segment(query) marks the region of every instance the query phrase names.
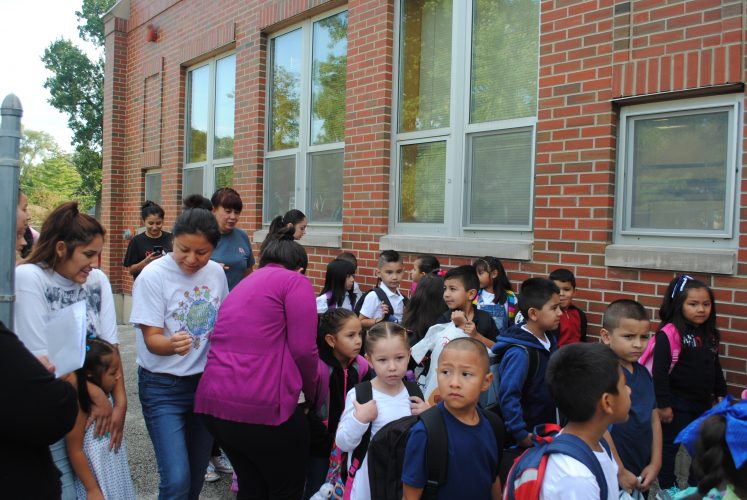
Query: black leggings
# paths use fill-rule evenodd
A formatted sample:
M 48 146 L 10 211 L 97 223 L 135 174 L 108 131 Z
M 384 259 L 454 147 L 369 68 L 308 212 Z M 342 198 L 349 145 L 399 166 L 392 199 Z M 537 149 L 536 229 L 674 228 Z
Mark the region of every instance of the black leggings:
M 303 409 L 299 406 L 291 417 L 285 422 L 277 426 L 242 423 L 224 420 L 208 415 L 203 415 L 206 426 L 229 459 L 237 476 L 239 490 L 237 500 L 261 499 L 284 500 L 298 500 L 302 498 L 309 458 L 309 428 Z

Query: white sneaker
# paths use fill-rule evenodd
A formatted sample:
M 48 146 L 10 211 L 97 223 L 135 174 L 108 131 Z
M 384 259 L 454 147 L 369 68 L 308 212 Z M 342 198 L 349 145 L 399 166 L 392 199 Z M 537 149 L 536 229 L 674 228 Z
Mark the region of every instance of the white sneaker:
M 217 473 L 215 468 L 212 463 L 209 463 L 207 467 L 204 479 L 205 482 L 214 482 L 219 480 L 221 476 Z
M 217 456 L 211 457 L 210 463 L 214 468 L 215 471 L 226 474 L 232 474 L 234 471 L 232 466 L 229 460 L 225 454 L 221 450 L 221 454 Z

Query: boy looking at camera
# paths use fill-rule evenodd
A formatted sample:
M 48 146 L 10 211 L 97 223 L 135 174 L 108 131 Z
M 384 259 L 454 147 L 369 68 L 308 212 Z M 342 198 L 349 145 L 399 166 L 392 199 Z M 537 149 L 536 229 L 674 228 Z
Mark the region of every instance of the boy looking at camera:
M 389 321 L 401 324 L 406 300 L 398 290 L 404 271 L 403 260 L 398 252 L 394 250 L 383 250 L 380 255 L 377 266 L 378 270 L 378 276 L 381 280 L 378 288 L 366 293 L 361 299 L 361 305 L 356 307 L 363 329 L 369 329 L 375 324 L 381 321 Z

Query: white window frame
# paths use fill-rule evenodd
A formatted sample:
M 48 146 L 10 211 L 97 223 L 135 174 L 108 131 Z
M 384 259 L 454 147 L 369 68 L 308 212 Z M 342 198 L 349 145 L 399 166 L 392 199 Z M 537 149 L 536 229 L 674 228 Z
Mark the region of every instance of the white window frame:
M 534 199 L 534 182 L 537 116 L 521 118 L 469 124 L 472 42 L 472 1 L 452 0 L 452 46 L 450 108 L 449 127 L 411 132 L 398 132 L 400 85 L 401 4 L 401 0 L 395 0 L 395 20 L 394 61 L 397 66 L 394 72 L 393 86 L 391 162 L 389 226 L 392 235 L 384 238 L 381 245 L 396 245 L 396 235 L 424 235 L 448 238 L 455 237 L 525 241 L 533 239 Z M 529 205 L 529 219 L 527 225 L 480 225 L 467 223 L 469 195 L 469 177 L 471 165 L 471 137 L 518 129 L 531 129 L 531 151 Z M 446 140 L 446 157 L 444 223 L 415 223 L 399 222 L 400 199 L 401 145 Z M 403 249 L 409 245 L 403 244 Z
M 325 144 L 311 145 L 310 140 L 312 115 L 311 117 L 313 38 L 313 26 L 316 22 L 349 10 L 346 5 L 325 12 L 272 34 L 267 40 L 267 82 L 266 97 L 265 156 L 263 171 L 263 179 L 267 179 L 268 160 L 272 159 L 293 157 L 295 164 L 295 188 L 294 193 L 295 201 L 292 208 L 300 209 L 309 217 L 312 212 L 310 205 L 310 178 L 311 158 L 314 153 L 340 151 L 344 154 L 344 141 Z M 301 99 L 299 115 L 299 134 L 297 147 L 274 151 L 270 151 L 272 116 L 272 62 L 271 43 L 273 39 L 302 28 L 302 46 Z M 341 231 L 342 222 L 319 222 L 309 218 L 309 229 L 313 232 L 314 228 L 319 228 L 322 232 Z M 262 214 L 263 227 L 268 227 L 273 217 L 283 214 L 266 214 L 266 205 L 263 201 Z M 263 181 L 263 199 L 267 197 L 267 183 Z M 329 246 L 324 243 L 319 246 Z
M 217 74 L 216 67 L 218 61 L 231 56 L 235 56 L 235 51 L 225 52 L 187 68 L 186 72 L 185 99 L 184 152 L 184 162 L 183 173 L 190 169 L 203 168 L 203 176 L 202 181 L 203 193 L 196 193 L 210 198 L 215 190 L 215 170 L 221 167 L 234 166 L 234 156 L 218 159 L 213 159 L 214 151 L 215 129 L 215 87 Z M 188 154 L 190 122 L 189 112 L 190 108 L 189 101 L 191 94 L 189 73 L 205 66 L 209 67 L 208 94 L 208 113 L 207 117 L 208 123 L 206 151 L 206 160 L 201 162 L 188 163 Z M 185 175 L 182 179 L 182 189 L 184 192 L 184 183 Z M 234 124 L 234 140 L 235 138 L 235 122 Z M 182 193 L 186 195 L 195 193 Z M 237 74 L 234 73 L 234 80 Z

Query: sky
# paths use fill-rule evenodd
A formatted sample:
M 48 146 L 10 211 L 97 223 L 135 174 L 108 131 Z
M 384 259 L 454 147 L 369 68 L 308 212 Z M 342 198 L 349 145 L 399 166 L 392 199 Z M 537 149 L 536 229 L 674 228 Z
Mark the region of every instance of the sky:
M 71 152 L 73 148 L 70 144 L 72 134 L 67 125 L 67 116 L 48 104 L 49 94 L 42 84 L 52 74 L 44 68 L 41 58 L 45 49 L 57 38 L 70 39 L 93 59 L 99 52 L 93 45 L 80 39 L 78 35 L 75 11 L 81 8 L 82 0 L 0 0 L 0 17 L 3 21 L 3 28 L 0 33 L 0 103 L 9 93 L 14 93 L 21 101 L 23 109 L 22 125 L 26 128 L 48 132 L 54 137 L 60 147 L 65 151 Z

